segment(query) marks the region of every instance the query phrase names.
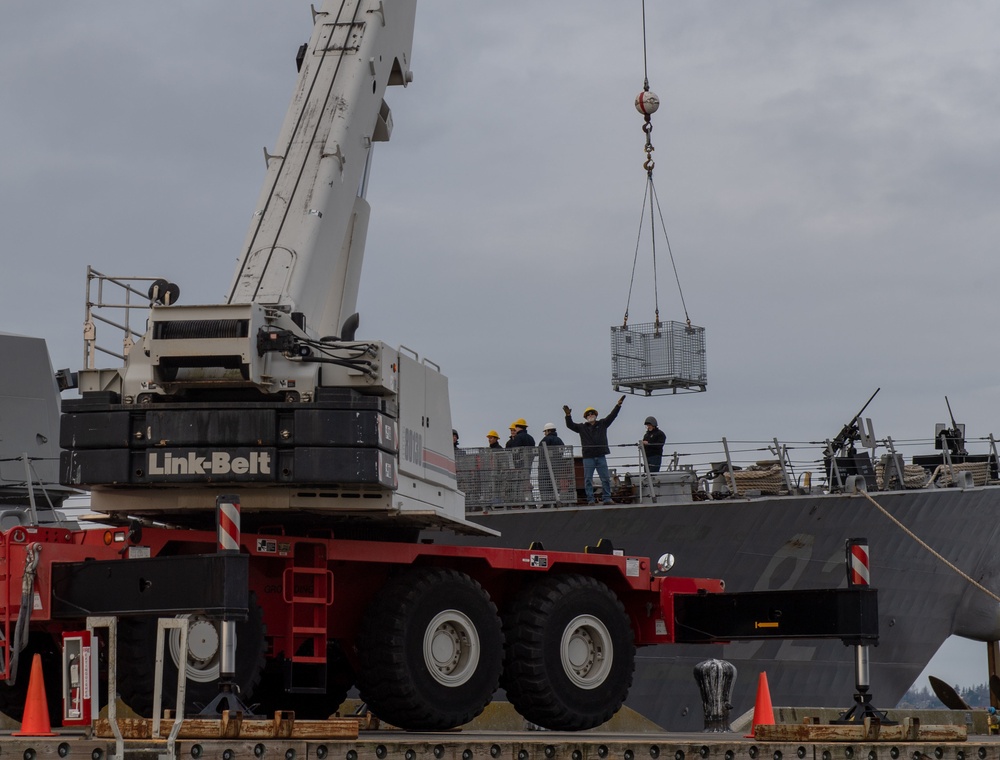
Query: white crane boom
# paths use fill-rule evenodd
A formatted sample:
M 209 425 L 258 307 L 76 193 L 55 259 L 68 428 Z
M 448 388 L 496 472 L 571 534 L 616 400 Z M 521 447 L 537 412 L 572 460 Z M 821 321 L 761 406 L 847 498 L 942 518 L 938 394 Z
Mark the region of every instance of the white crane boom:
M 383 98 L 387 85 L 406 85 L 412 78 L 409 66 L 416 0 L 338 2 L 327 2 L 317 15 L 313 35 L 302 60 L 298 81 L 273 154 L 267 154 L 268 171 L 227 299 L 229 303 L 257 303 L 276 306 L 305 316 L 306 331 L 315 337 L 340 334 L 345 321 L 355 310 L 369 209 L 359 190 L 374 142 L 389 140 L 392 126 L 391 113 Z

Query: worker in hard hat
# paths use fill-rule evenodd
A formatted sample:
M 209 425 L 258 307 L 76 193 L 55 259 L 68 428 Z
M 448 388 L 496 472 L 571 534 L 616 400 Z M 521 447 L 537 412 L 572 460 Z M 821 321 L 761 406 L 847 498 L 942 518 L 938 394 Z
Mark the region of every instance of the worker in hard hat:
M 520 504 L 527 502 L 533 502 L 533 488 L 530 476 L 535 453 L 535 439 L 527 432 L 528 424 L 525 419 L 520 418 L 511 423 L 514 433 L 504 448 L 512 449 L 513 469 L 510 492 L 513 501 Z
M 554 423 L 549 422 L 542 428 L 543 437 L 539 443 L 539 446 L 544 445 L 561 446 L 565 445 L 558 435 L 556 427 Z
M 528 425 L 524 418 L 520 418 L 511 423 L 512 435 L 505 448 L 530 447 L 535 447 L 535 440 L 527 431 Z
M 567 428 L 580 434 L 583 462 L 583 471 L 585 495 L 588 504 L 594 504 L 593 476 L 596 469 L 601 481 L 604 504 L 613 504 L 611 497 L 611 480 L 606 457 L 610 452 L 607 434 L 607 429 L 617 417 L 626 396 L 622 395 L 613 409 L 606 417 L 599 419 L 597 410 L 591 406 L 584 410 L 584 424 L 578 424 L 572 420 L 571 410 L 567 405 L 563 406 Z
M 499 433 L 492 428 L 486 435 L 489 451 L 483 453 L 481 457 L 484 494 L 484 499 L 492 506 L 500 505 L 504 494 L 504 480 L 503 471 L 506 464 L 503 447 L 499 442 Z
M 554 480 L 556 474 L 554 457 L 561 456 L 561 452 L 554 453 L 550 450 L 541 451 L 538 471 L 539 491 L 543 505 L 554 505 L 558 487 Z M 539 448 L 557 446 L 561 447 L 565 445 L 558 435 L 555 423 L 547 422 L 542 428 L 543 436 L 539 443 Z
M 652 416 L 648 416 L 645 420 L 646 432 L 642 439 L 644 450 L 649 472 L 659 472 L 661 465 L 664 446 L 666 438 L 665 433 L 658 427 L 656 418 Z

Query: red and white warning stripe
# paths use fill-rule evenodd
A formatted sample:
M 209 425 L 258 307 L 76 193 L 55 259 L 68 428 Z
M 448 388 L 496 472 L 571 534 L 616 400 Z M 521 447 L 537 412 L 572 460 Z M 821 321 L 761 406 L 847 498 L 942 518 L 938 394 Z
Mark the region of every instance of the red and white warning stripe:
M 868 545 L 856 543 L 850 545 L 850 565 L 849 570 L 851 586 L 870 586 L 869 558 Z
M 240 504 L 238 500 L 232 497 L 219 497 L 217 504 L 218 536 L 218 551 L 233 551 L 238 552 L 240 548 Z

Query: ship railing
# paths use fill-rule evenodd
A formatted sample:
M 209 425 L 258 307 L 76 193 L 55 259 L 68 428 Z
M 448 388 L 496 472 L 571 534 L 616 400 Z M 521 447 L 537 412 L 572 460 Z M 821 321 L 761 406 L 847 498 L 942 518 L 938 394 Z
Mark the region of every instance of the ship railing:
M 469 448 L 456 450 L 456 470 L 459 489 L 465 493 L 466 511 L 477 512 L 494 509 L 556 507 L 575 504 L 577 500 L 575 465 L 572 446 L 539 446 L 507 449 Z
M 991 434 L 982 439 L 967 439 L 966 444 L 986 443 L 987 453 L 962 452 L 958 453 L 936 444 L 934 439 L 897 440 L 890 437 L 873 441 L 868 449 L 824 460 L 822 465 L 827 471 L 827 489 L 840 492 L 861 486 L 869 490 L 885 491 L 948 487 L 972 487 L 998 483 L 998 461 L 995 440 Z M 908 464 L 902 450 L 907 448 L 914 449 Z M 831 442 L 826 441 L 824 446 L 829 447 Z M 929 449 L 937 453 L 927 454 Z
M 801 444 L 789 445 L 774 438 L 769 441 L 732 441 L 725 438 L 719 441 L 670 444 L 673 452 L 665 452 L 659 469 L 651 468 L 642 442 L 613 447 L 609 458 L 615 501 L 669 502 L 698 500 L 725 495 L 756 495 L 788 493 L 800 490 L 804 481 L 807 487 L 811 481 L 811 460 L 796 459 Z
M 55 458 L 33 457 L 24 452 L 19 456 L 0 459 L 0 531 L 19 525 L 30 526 L 53 525 L 64 527 L 67 523 L 66 516 L 59 509 L 68 495 L 82 492 L 47 480 L 39 474 L 37 467 L 59 461 Z
M 607 458 L 612 481 L 612 499 L 617 503 L 681 503 L 708 499 L 831 493 L 863 487 L 872 492 L 927 488 L 979 486 L 998 483 L 996 442 L 992 435 L 979 439 L 967 439 L 967 445 L 987 452 L 957 456 L 945 450 L 933 455 L 925 454 L 934 447 L 934 439 L 878 439 L 862 453 L 867 468 L 859 472 L 855 461 L 827 461 L 823 455 L 827 441 L 731 440 L 668 443 L 658 472 L 652 469 L 641 442 L 613 445 Z M 512 449 L 461 449 L 456 456 L 460 488 L 466 493 L 467 511 L 570 506 L 585 502 L 579 448 L 565 447 Z M 600 479 L 595 472 L 593 480 L 596 500 L 603 501 Z
M 695 500 L 736 496 L 749 497 L 772 495 L 842 492 L 850 485 L 872 491 L 907 490 L 929 487 L 978 486 L 999 483 L 995 438 L 990 435 L 980 439 L 966 439 L 971 448 L 980 441 L 987 452 L 955 455 L 945 450 L 929 456 L 925 453 L 934 447 L 934 438 L 896 440 L 892 438 L 873 440 L 870 448 L 862 452 L 864 461 L 871 464 L 858 483 L 859 471 L 840 464 L 847 471 L 838 473 L 836 461 L 828 462 L 822 455 L 829 441 L 759 441 L 729 440 L 688 443 L 669 442 L 660 471 L 694 473 L 691 498 Z M 633 499 L 616 494 L 615 500 L 654 501 L 652 491 L 663 490 L 648 473 L 648 461 L 635 443 L 614 448 L 608 462 L 618 481 L 628 486 Z M 671 499 L 679 499 L 675 478 Z

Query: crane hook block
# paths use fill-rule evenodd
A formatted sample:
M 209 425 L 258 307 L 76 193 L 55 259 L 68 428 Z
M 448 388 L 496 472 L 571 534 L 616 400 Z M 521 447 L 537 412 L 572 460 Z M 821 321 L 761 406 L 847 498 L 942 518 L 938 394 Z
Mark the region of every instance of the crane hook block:
M 660 105 L 660 100 L 656 94 L 647 90 L 645 90 L 637 95 L 635 102 L 635 106 L 638 112 L 644 115 L 648 116 L 656 112 Z

